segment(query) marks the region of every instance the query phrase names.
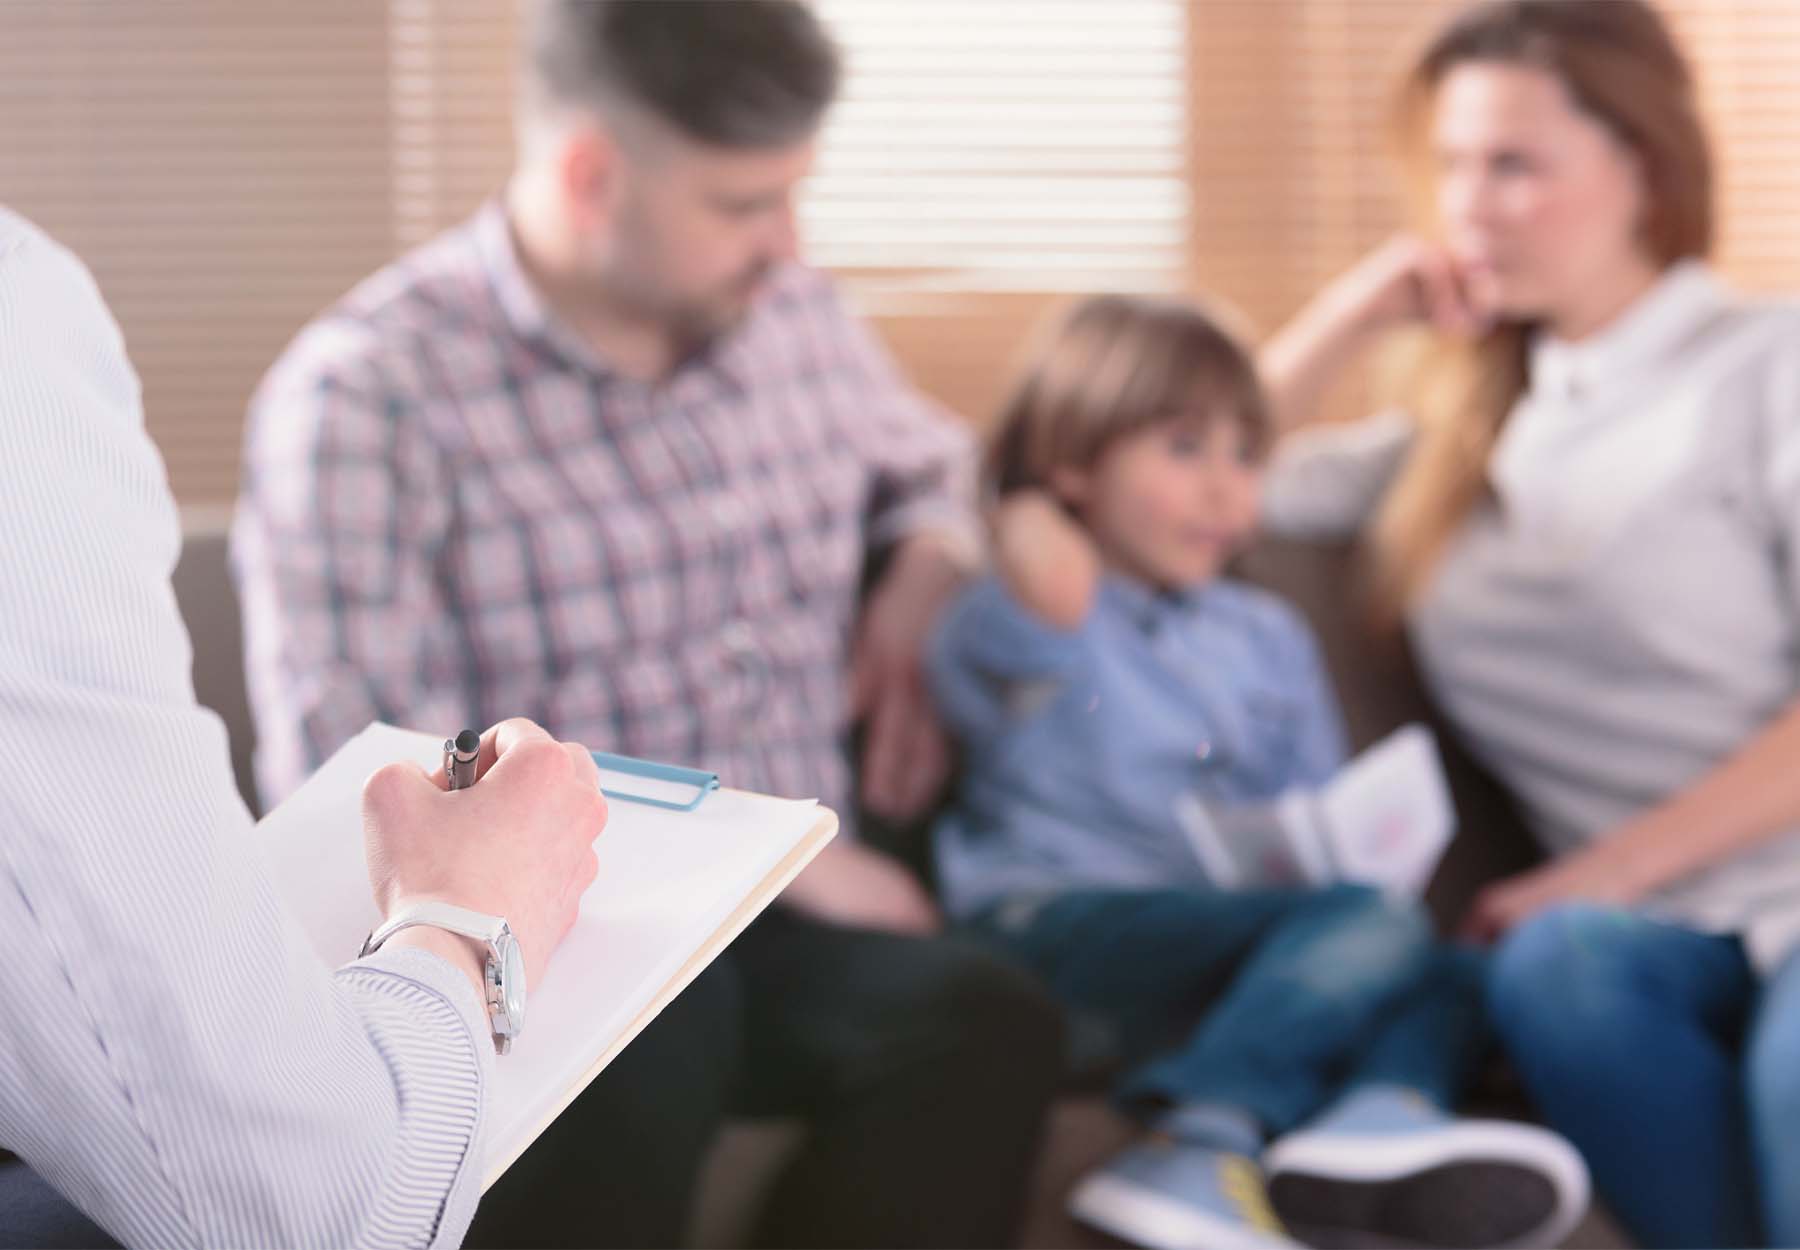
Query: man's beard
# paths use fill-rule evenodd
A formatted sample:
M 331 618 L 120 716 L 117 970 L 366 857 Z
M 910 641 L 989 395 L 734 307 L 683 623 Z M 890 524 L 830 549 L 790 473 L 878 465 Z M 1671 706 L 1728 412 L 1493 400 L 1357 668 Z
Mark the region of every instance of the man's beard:
M 700 350 L 714 340 L 729 334 L 746 320 L 754 304 L 756 295 L 767 279 L 774 265 L 764 260 L 722 288 L 719 293 L 703 301 L 693 301 L 669 308 L 668 321 L 672 335 L 684 347 L 684 353 Z

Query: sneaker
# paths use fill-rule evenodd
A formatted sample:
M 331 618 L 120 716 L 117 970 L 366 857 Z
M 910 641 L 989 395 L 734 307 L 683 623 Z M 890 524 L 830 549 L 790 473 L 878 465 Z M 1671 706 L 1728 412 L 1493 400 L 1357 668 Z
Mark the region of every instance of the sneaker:
M 1392 1087 L 1370 1087 L 1351 1094 L 1316 1121 L 1275 1141 L 1262 1157 L 1273 1207 L 1295 1232 L 1316 1247 L 1425 1246 L 1456 1250 L 1496 1247 L 1546 1247 L 1558 1245 L 1585 1212 L 1589 1198 L 1589 1176 L 1580 1155 L 1564 1138 L 1544 1128 L 1524 1123 L 1456 1118 L 1445 1114 L 1416 1093 Z
M 1156 1250 L 1274 1250 L 1299 1246 L 1287 1237 L 1268 1203 L 1261 1172 L 1251 1158 L 1178 1140 L 1163 1134 L 1154 1134 L 1120 1153 L 1077 1185 L 1069 1199 L 1069 1212 L 1085 1223 L 1116 1238 Z

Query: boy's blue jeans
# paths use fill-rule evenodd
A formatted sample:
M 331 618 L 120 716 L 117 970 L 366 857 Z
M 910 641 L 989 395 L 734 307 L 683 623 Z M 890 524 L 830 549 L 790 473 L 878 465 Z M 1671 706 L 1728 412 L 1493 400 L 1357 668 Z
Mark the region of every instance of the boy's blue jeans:
M 1122 1053 L 1139 1062 L 1117 1091 L 1127 1106 L 1221 1104 L 1248 1112 L 1272 1136 L 1294 1127 L 1352 1084 L 1379 1083 L 1411 1087 L 1445 1107 L 1452 1106 L 1484 1044 L 1481 961 L 1475 953 L 1440 945 L 1419 910 L 1389 903 L 1373 890 L 1345 885 L 1325 890 L 1203 891 L 1084 891 L 1000 903 L 976 919 L 974 929 L 1036 970 L 1072 1011 L 1105 1020 L 1115 1029 Z
M 1503 941 L 1490 967 L 1489 1001 L 1495 1026 L 1543 1115 L 1584 1153 L 1601 1194 L 1639 1242 L 1649 1247 L 1708 1246 L 1800 1245 L 1800 955 L 1760 984 L 1736 936 L 1702 933 L 1620 909 L 1573 903 L 1548 909 L 1515 928 Z

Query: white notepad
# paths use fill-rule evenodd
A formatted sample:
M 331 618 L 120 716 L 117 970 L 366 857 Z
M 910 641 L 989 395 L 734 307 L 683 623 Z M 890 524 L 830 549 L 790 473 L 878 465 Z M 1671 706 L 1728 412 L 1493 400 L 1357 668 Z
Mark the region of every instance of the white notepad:
M 507 1056 L 498 1057 L 486 1111 L 487 1185 L 491 1185 L 597 1074 L 785 887 L 837 831 L 837 816 L 812 800 L 786 800 L 726 789 L 709 794 L 694 812 L 676 812 L 624 801 L 611 802 L 607 827 L 596 845 L 600 874 L 583 899 L 580 919 L 553 957 L 540 985 L 530 985 L 526 1027 Z M 380 918 L 370 892 L 363 854 L 360 795 L 368 774 L 389 762 L 408 759 L 431 769 L 442 762 L 442 738 L 375 723 L 348 743 L 257 827 L 277 886 L 321 957 L 334 967 L 350 961 Z

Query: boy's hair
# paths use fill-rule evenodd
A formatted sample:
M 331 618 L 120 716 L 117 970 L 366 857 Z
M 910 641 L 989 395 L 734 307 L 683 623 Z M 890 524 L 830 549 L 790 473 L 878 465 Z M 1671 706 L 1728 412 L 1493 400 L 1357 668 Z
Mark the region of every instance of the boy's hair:
M 1054 322 L 1038 342 L 1024 372 L 998 416 L 988 447 L 986 479 L 997 497 L 1022 489 L 1049 487 L 1053 469 L 1091 466 L 1115 440 L 1177 417 L 1233 420 L 1240 424 L 1253 455 L 1262 455 L 1270 439 L 1270 411 L 1253 363 L 1240 343 L 1200 306 L 1186 301 L 1122 295 L 1087 297 Z
M 638 107 L 696 141 L 732 149 L 783 147 L 807 139 L 817 130 L 839 86 L 840 62 L 837 48 L 809 6 L 797 0 L 536 0 L 523 69 L 523 112 L 527 117 L 558 109 L 603 109 L 614 103 Z

